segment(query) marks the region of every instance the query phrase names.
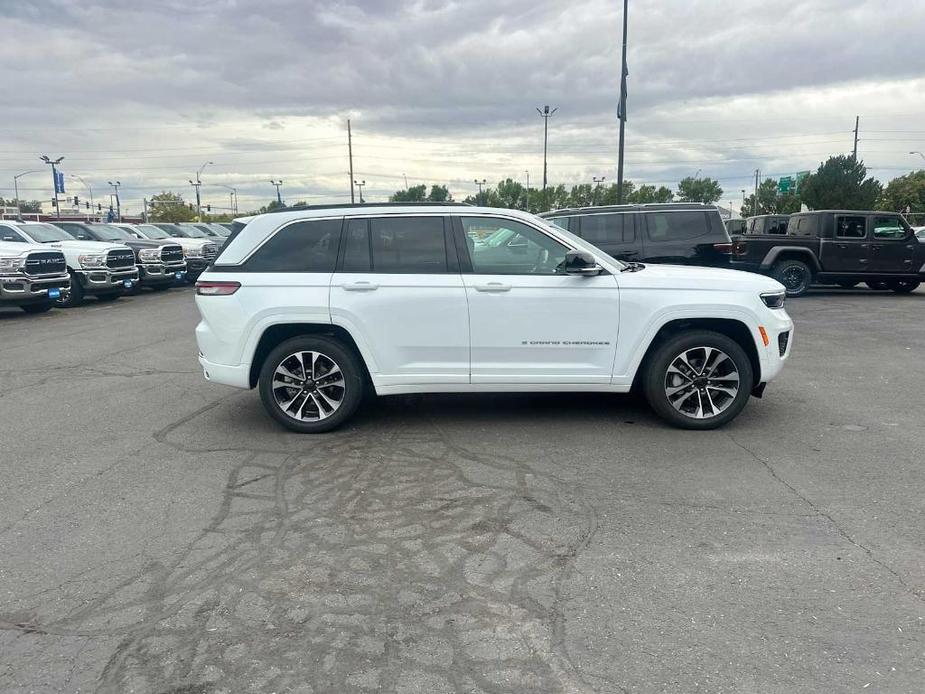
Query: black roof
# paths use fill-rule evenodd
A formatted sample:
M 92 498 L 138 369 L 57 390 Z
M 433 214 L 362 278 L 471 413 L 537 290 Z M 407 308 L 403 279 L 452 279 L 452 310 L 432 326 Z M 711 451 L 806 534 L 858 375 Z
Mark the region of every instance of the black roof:
M 888 210 L 857 210 L 835 209 L 824 209 L 820 210 L 813 210 L 793 213 L 791 216 L 799 215 L 822 214 L 882 214 L 902 216 L 902 213 Z
M 564 208 L 542 213 L 538 216 L 546 218 L 555 215 L 609 212 L 651 211 L 668 210 L 715 210 L 717 206 L 700 203 L 683 202 L 679 203 L 651 203 L 633 204 Z
M 410 202 L 393 202 L 373 203 L 368 201 L 363 203 L 344 203 L 294 206 L 275 209 L 261 214 L 272 214 L 308 210 L 342 209 L 378 207 L 444 207 L 448 206 L 471 207 L 469 203 L 451 201 L 445 202 L 418 201 Z

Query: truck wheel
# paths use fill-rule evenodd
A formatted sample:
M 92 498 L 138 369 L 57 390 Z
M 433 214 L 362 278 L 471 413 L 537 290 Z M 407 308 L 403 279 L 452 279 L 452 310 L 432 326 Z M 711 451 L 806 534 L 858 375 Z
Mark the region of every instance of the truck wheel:
M 910 293 L 919 287 L 921 283 L 915 280 L 892 280 L 887 283 L 888 288 L 894 292 L 902 294 Z
M 354 413 L 362 400 L 364 388 L 362 367 L 353 352 L 336 339 L 319 336 L 306 335 L 287 340 L 271 351 L 261 367 L 258 386 L 262 402 L 268 413 L 278 422 L 290 430 L 301 433 L 322 433 L 338 427 Z
M 29 304 L 20 307 L 23 311 L 29 314 L 35 314 L 44 313 L 50 310 L 54 304 L 50 301 L 45 302 Z
M 808 291 L 813 281 L 813 273 L 810 267 L 804 261 L 792 259 L 782 261 L 775 265 L 773 273 L 774 278 L 785 286 L 787 295 L 791 297 L 797 297 L 805 295 Z
M 726 335 L 706 330 L 692 330 L 675 335 L 657 348 L 648 360 L 643 375 L 643 387 L 647 401 L 658 415 L 676 427 L 701 430 L 719 427 L 736 417 L 746 405 L 754 385 L 754 375 L 750 360 L 742 347 Z
M 67 308 L 75 307 L 83 302 L 84 296 L 84 292 L 79 280 L 73 272 L 70 272 L 70 287 L 68 292 L 62 292 L 62 297 L 55 302 L 58 307 Z
M 870 281 L 866 281 L 865 283 L 870 289 L 875 290 L 885 290 L 889 289 L 887 281 L 878 281 L 872 280 Z
M 860 283 L 856 281 L 844 280 L 845 281 L 840 281 L 836 283 L 839 287 L 846 289 L 850 289 L 855 287 Z

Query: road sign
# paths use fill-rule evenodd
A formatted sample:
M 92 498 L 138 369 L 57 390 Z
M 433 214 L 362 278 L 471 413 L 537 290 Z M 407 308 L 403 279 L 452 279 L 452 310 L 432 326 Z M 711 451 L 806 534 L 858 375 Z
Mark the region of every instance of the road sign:
M 794 184 L 795 182 L 792 176 L 788 176 L 778 179 L 778 194 L 785 194 L 790 193 L 794 188 Z

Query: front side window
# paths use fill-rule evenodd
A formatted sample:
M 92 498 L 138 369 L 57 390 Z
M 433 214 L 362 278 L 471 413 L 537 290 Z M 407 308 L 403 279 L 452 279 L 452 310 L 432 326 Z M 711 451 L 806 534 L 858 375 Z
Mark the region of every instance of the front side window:
M 883 240 L 901 240 L 905 238 L 906 234 L 906 230 L 898 217 L 892 216 L 874 216 L 871 221 L 872 235 L 874 239 Z
M 287 225 L 278 231 L 257 250 L 243 265 L 243 269 L 251 272 L 304 273 L 326 273 L 333 272 L 335 267 L 342 223 L 342 218 L 320 220 L 302 221 Z
M 23 232 L 32 239 L 39 243 L 43 243 L 74 240 L 74 237 L 67 232 L 58 227 L 49 224 L 39 223 L 34 224 L 22 225 Z
M 680 211 L 678 212 L 655 212 L 644 215 L 647 220 L 647 231 L 649 240 L 654 243 L 675 241 L 691 239 L 708 234 L 709 230 L 705 214 L 700 211 Z
M 25 243 L 28 241 L 16 231 L 5 225 L 0 225 L 0 241 L 7 242 Z
M 625 224 L 629 223 L 630 228 L 632 228 L 632 221 L 626 214 L 595 214 L 582 217 L 580 221 L 580 236 L 589 242 L 596 245 L 603 244 L 616 244 L 623 243 L 626 239 Z
M 90 232 L 88 228 L 76 223 L 60 223 L 56 225 L 63 229 L 75 238 L 79 240 L 92 241 L 97 240 Z
M 865 217 L 861 216 L 837 216 L 835 219 L 835 234 L 837 238 L 846 239 L 862 239 L 866 237 L 865 222 Z
M 545 234 L 525 224 L 511 220 L 480 217 L 461 217 L 474 273 L 479 274 L 561 274 L 567 248 Z

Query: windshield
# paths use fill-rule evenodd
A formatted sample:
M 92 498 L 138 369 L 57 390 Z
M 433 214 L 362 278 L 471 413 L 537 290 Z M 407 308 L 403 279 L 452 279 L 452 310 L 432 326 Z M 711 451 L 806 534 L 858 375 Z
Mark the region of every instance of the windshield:
M 213 224 L 208 227 L 213 230 L 217 235 L 223 238 L 227 238 L 230 234 L 230 231 L 224 227 L 217 224 Z
M 89 227 L 95 236 L 102 240 L 109 241 L 116 241 L 133 240 L 133 238 L 129 233 L 122 229 L 113 225 L 107 224 L 94 224 Z
M 48 224 L 36 223 L 38 224 L 27 224 L 17 225 L 20 230 L 33 240 L 39 243 L 48 243 L 58 241 L 66 241 L 73 240 L 75 238 L 62 229 Z
M 137 229 L 149 239 L 165 239 L 170 238 L 170 235 L 162 229 L 154 225 L 148 224 L 142 224 L 137 226 Z
M 189 224 L 178 224 L 177 226 L 182 233 L 180 235 L 192 238 L 209 238 L 206 234 L 194 226 Z

